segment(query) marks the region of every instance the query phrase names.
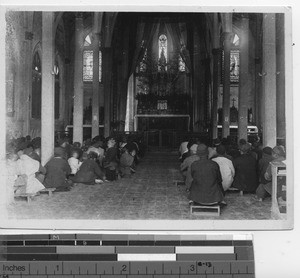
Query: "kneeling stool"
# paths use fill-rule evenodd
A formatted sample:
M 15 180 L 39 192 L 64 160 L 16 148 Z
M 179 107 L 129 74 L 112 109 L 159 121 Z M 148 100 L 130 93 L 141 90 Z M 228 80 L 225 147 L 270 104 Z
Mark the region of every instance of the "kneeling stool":
M 217 204 L 213 205 L 206 205 L 198 204 L 193 202 L 193 203 L 190 204 L 190 213 L 195 215 L 208 216 L 220 216 L 220 205 Z
M 52 196 L 52 193 L 57 189 L 55 188 L 45 188 L 39 191 L 41 193 L 46 193 L 50 196 Z
M 34 193 L 15 193 L 14 195 L 15 199 L 17 197 L 21 197 L 26 199 L 28 204 L 29 203 L 30 203 L 34 196 L 38 195 Z

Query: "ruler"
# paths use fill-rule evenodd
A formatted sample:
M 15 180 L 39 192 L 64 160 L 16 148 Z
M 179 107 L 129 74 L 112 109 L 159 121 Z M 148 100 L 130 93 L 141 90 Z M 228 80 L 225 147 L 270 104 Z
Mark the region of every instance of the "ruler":
M 21 277 L 44 278 L 70 277 L 107 278 L 119 277 L 134 278 L 144 277 L 151 278 L 195 278 L 255 278 L 253 243 L 252 236 L 248 235 L 161 235 L 105 234 L 51 234 L 49 235 L 20 235 L 0 236 L 0 278 L 17 278 Z

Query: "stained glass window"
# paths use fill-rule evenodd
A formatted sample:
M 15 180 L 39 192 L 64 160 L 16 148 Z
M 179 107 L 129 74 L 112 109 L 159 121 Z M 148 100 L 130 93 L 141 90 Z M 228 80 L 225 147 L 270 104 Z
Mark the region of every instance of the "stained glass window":
M 32 118 L 37 119 L 41 119 L 41 61 L 38 52 L 36 52 L 33 59 L 32 70 L 32 84 L 31 105 L 31 114 Z
M 84 42 L 84 46 L 90 46 L 91 44 L 91 38 L 90 34 L 88 35 L 87 35 Z
M 164 55 L 167 62 L 167 36 L 163 34 L 159 36 L 159 60 L 163 54 Z
M 183 59 L 181 55 L 179 55 L 179 71 L 181 72 L 185 72 L 186 68 L 185 61 L 184 63 Z
M 230 57 L 230 78 L 231 82 L 235 82 L 235 83 L 239 82 L 239 66 L 240 59 L 239 54 L 239 50 L 231 50 Z
M 145 72 L 147 68 L 146 62 L 147 60 L 147 50 L 146 48 L 142 61 L 140 63 L 140 69 L 139 67 L 140 72 Z
M 91 50 L 92 41 L 92 37 L 90 33 L 89 35 L 86 36 L 84 43 L 84 47 L 86 48 L 83 52 L 83 81 L 88 82 L 92 82 L 93 80 L 93 50 Z M 99 82 L 103 81 L 102 80 L 102 53 L 103 52 L 99 51 Z
M 239 38 L 237 34 L 234 35 L 233 43 L 235 46 L 239 46 L 240 40 L 239 42 Z
M 166 70 L 167 70 L 167 59 L 168 55 L 167 50 L 167 36 L 165 34 L 161 34 L 159 37 L 158 43 L 159 47 L 159 56 L 158 63 L 159 61 L 158 69 L 159 71 Z
M 83 80 L 86 81 L 92 81 L 93 79 L 93 51 L 91 50 L 85 50 L 83 53 Z

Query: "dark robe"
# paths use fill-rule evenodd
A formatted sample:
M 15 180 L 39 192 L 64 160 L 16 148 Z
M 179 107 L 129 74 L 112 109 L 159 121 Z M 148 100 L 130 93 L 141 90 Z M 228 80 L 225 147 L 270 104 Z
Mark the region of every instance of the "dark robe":
M 41 162 L 41 158 L 40 157 L 36 152 L 33 151 L 29 153 L 28 156 L 37 161 Z
M 52 188 L 67 187 L 70 185 L 67 180 L 67 178 L 70 174 L 71 173 L 71 169 L 68 163 L 65 159 L 62 158 L 54 157 L 45 165 L 46 170 L 46 174 L 44 182 L 44 186 L 47 188 Z
M 247 154 L 243 154 L 233 160 L 233 164 L 235 169 L 235 175 L 232 187 L 236 188 L 242 191 L 249 192 L 255 192 L 258 186 L 257 166 L 256 159 L 249 153 Z
M 91 159 L 88 159 L 84 161 L 80 167 L 79 171 L 77 172 L 75 176 L 70 179 L 75 183 L 93 184 L 95 183 L 95 179 L 103 179 L 103 173 L 96 162 L 95 161 Z
M 127 177 L 131 175 L 131 171 L 130 167 L 133 165 L 134 161 L 134 157 L 129 154 L 130 153 L 124 152 L 126 153 L 123 153 L 120 159 L 120 169 L 121 175 Z
M 115 147 L 111 147 L 113 148 L 108 148 L 105 154 L 105 159 L 104 157 L 103 164 L 104 168 L 107 168 L 111 170 L 116 170 L 118 165 L 117 156 L 118 158 L 118 149 Z
M 206 158 L 200 158 L 199 160 L 192 163 L 191 168 L 191 174 L 193 179 L 192 184 L 190 190 L 190 199 L 196 203 L 205 204 L 211 204 L 218 203 L 222 202 L 224 198 L 222 184 L 222 179 L 219 167 L 217 163 Z
M 269 181 L 265 179 L 264 174 L 265 176 L 265 172 L 266 172 L 269 165 L 269 164 L 273 159 L 272 155 L 269 155 L 263 154 L 262 158 L 259 160 L 258 167 L 259 182 L 263 184 L 269 183 Z

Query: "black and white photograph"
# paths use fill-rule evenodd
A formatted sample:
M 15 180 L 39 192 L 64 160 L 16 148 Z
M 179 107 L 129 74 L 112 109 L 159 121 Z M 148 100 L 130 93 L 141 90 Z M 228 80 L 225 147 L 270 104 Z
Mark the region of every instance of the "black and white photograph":
M 291 27 L 292 13 L 290 7 L 243 7 L 185 8 L 157 7 L 153 9 L 140 8 L 108 7 L 63 8 L 23 7 L 2 7 L 3 61 L 5 103 L 5 148 L 3 156 L 6 172 L 0 189 L 5 204 L 4 223 L 9 227 L 47 228 L 57 227 L 116 229 L 176 229 L 182 230 L 217 229 L 289 229 L 293 228 L 294 192 L 293 186 L 292 31 Z

